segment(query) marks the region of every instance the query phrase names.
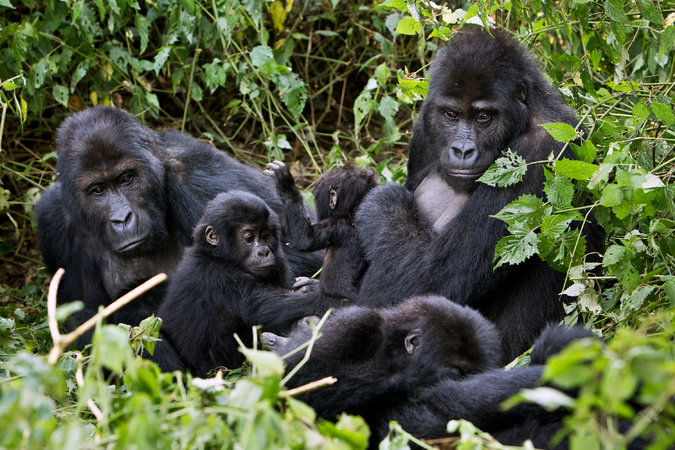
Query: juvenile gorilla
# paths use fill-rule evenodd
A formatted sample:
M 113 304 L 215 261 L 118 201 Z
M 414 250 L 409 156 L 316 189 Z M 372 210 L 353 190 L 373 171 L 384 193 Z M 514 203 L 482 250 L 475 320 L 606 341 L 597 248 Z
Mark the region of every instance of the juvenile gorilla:
M 164 321 L 162 331 L 166 339 L 177 352 L 186 369 L 195 375 L 204 377 L 213 367 L 224 366 L 232 369 L 240 366 L 244 359 L 233 336 L 236 332 L 246 346 L 252 346 L 252 325 L 262 325 L 264 329 L 279 333 L 286 333 L 295 321 L 305 316 L 324 313 L 330 305 L 315 301 L 300 293 L 294 293 L 285 289 L 286 271 L 286 260 L 280 244 L 280 224 L 277 215 L 258 196 L 242 191 L 233 191 L 220 194 L 206 206 L 204 214 L 195 228 L 192 247 L 188 248 L 169 284 L 166 297 L 158 314 Z
M 503 339 L 504 361 L 508 361 L 529 347 L 547 323 L 558 321 L 564 312 L 557 297 L 563 286 L 564 275 L 555 271 L 535 257 L 515 266 L 505 265 L 493 272 L 493 257 L 496 244 L 506 233 L 504 222 L 492 217 L 511 201 L 526 193 L 541 195 L 544 177 L 541 165 L 529 166 L 523 181 L 508 188 L 492 187 L 475 181 L 505 149 L 510 149 L 524 157 L 528 163 L 547 159 L 550 153 L 558 155 L 562 148 L 539 124 L 550 122 L 577 124 L 573 111 L 565 106 L 551 84 L 543 77 L 531 55 L 504 31 L 492 29 L 492 36 L 481 26 L 455 35 L 432 63 L 430 88 L 411 140 L 406 187 L 391 185 L 375 188 L 364 200 L 356 213 L 356 223 L 369 267 L 362 280 L 358 302 L 375 306 L 391 305 L 413 295 L 437 294 L 477 309 L 498 327 Z M 588 250 L 600 247 L 600 239 L 587 237 Z
M 320 294 L 326 296 L 355 302 L 361 279 L 366 269 L 365 259 L 354 225 L 354 217 L 356 209 L 366 194 L 378 184 L 375 172 L 371 169 L 361 169 L 349 164 L 332 169 L 318 179 L 313 190 L 317 212 L 318 222 L 312 224 L 312 220 L 290 173 L 285 165 L 279 161 L 268 164 L 266 174 L 275 178 L 278 195 L 282 200 L 291 232 L 291 245 L 299 251 L 311 251 L 326 249 L 320 280 Z M 307 278 L 299 278 L 293 288 L 298 288 L 309 285 L 314 281 Z
M 109 107 L 95 107 L 74 115 L 63 122 L 56 135 L 57 165 L 57 181 L 40 197 L 37 207 L 38 228 L 43 259 L 49 271 L 64 267 L 66 272 L 59 289 L 59 303 L 83 300 L 86 308 L 75 317 L 79 323 L 127 291 L 160 272 L 172 273 L 180 259 L 184 248 L 191 244 L 192 230 L 207 203 L 220 192 L 239 189 L 259 195 L 273 208 L 280 210 L 281 204 L 269 179 L 254 169 L 241 164 L 207 144 L 175 131 L 155 132 L 143 126 L 125 111 Z M 161 286 L 113 315 L 110 320 L 134 325 L 156 311 L 165 289 Z M 321 256 L 294 252 L 290 257 L 293 273 L 297 275 L 310 275 L 320 267 Z
M 497 368 L 500 360 L 499 335 L 495 327 L 473 309 L 453 303 L 444 297 L 412 297 L 392 308 L 376 309 L 355 306 L 338 310 L 326 321 L 307 361 L 291 379 L 289 387 L 295 387 L 329 376 L 337 377 L 337 382 L 303 394 L 300 398 L 312 406 L 320 416 L 332 420 L 342 412 L 362 415 L 372 429 L 371 444 L 373 448 L 387 434 L 389 420 L 395 420 L 416 437 L 427 439 L 445 437 L 447 421 L 454 419 L 467 419 L 505 443 L 520 444 L 527 439 L 535 439 L 535 444 L 545 447 L 561 425 L 562 414 L 548 413 L 536 405 L 522 404 L 505 412 L 501 407 L 502 402 L 523 389 L 537 387 L 546 360 L 574 340 L 592 335 L 581 327 L 569 329 L 559 326 L 549 329 L 536 341 L 532 356 L 532 366 L 505 371 Z M 262 333 L 263 342 L 271 349 L 282 356 L 308 340 L 313 332 L 307 322 L 303 320 L 285 339 L 270 333 Z M 287 368 L 292 369 L 305 354 L 301 351 L 286 358 Z

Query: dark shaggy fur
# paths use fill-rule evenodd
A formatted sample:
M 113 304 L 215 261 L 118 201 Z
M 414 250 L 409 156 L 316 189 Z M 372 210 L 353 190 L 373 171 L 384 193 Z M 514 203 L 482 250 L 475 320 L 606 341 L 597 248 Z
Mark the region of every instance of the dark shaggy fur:
M 291 246 L 303 251 L 326 249 L 320 281 L 320 294 L 335 299 L 346 299 L 352 302 L 356 301 L 361 279 L 367 267 L 356 229 L 354 227 L 354 217 L 356 209 L 366 194 L 378 184 L 375 172 L 371 169 L 362 169 L 350 164 L 334 168 L 323 175 L 317 180 L 313 191 L 318 218 L 318 222 L 312 223 L 292 176 L 283 163 L 275 162 L 268 165 L 267 174 L 274 177 L 279 195 L 285 206 L 287 220 L 293 233 L 291 237 Z M 308 284 L 308 280 L 303 280 L 297 286 Z
M 66 272 L 59 289 L 59 303 L 81 300 L 85 302 L 85 310 L 77 314 L 77 321 L 81 322 L 122 294 L 160 272 L 172 273 L 179 261 L 184 248 L 191 244 L 192 230 L 207 203 L 220 192 L 239 189 L 259 195 L 274 209 L 281 210 L 282 206 L 270 181 L 256 170 L 241 164 L 207 144 L 175 131 L 155 132 L 145 127 L 123 110 L 107 107 L 95 107 L 71 116 L 59 128 L 56 135 L 57 181 L 40 197 L 36 213 L 43 257 L 49 272 L 64 267 Z M 164 288 L 160 287 L 114 314 L 109 320 L 133 325 L 157 310 Z M 290 257 L 294 275 L 311 275 L 320 267 L 321 255 L 293 252 Z
M 439 52 L 432 65 L 430 90 L 415 128 L 411 144 L 407 186 L 389 185 L 376 188 L 365 198 L 356 214 L 356 223 L 369 267 L 362 280 L 358 302 L 376 306 L 393 305 L 412 295 L 437 294 L 477 309 L 497 326 L 503 338 L 504 363 L 529 347 L 547 323 L 558 321 L 564 313 L 558 297 L 565 277 L 535 257 L 515 266 L 505 265 L 493 271 L 493 257 L 496 244 L 506 233 L 505 223 L 491 216 L 523 194 L 542 195 L 543 171 L 540 165 L 530 166 L 522 182 L 507 188 L 492 187 L 475 181 L 504 150 L 511 149 L 531 163 L 561 152 L 561 145 L 537 124 L 549 122 L 577 123 L 574 112 L 565 106 L 553 87 L 542 75 L 531 55 L 506 32 L 492 29 L 492 37 L 484 28 L 476 28 L 455 35 L 446 47 Z M 597 250 L 602 244 L 595 228 L 587 237 L 588 250 Z
M 286 261 L 280 242 L 280 225 L 278 217 L 259 197 L 243 191 L 233 191 L 220 194 L 206 206 L 204 215 L 195 228 L 192 247 L 188 248 L 170 283 L 166 297 L 158 314 L 164 321 L 162 331 L 179 355 L 186 369 L 199 376 L 206 376 L 211 369 L 222 366 L 232 369 L 240 366 L 244 358 L 233 335 L 236 333 L 247 347 L 252 346 L 252 325 L 262 325 L 263 329 L 281 333 L 287 332 L 295 321 L 305 316 L 323 313 L 331 305 L 323 305 L 298 293 L 293 293 L 285 289 Z

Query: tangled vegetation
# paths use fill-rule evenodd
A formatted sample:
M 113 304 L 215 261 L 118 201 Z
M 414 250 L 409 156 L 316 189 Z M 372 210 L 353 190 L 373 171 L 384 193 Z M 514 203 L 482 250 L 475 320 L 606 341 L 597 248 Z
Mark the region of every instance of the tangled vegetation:
M 547 364 L 545 378 L 558 387 L 579 389 L 577 398 L 536 388 L 513 401 L 533 401 L 570 410 L 563 431 L 573 449 L 622 448 L 639 436 L 651 435 L 653 449 L 675 446 L 675 201 L 675 80 L 675 5 L 664 0 L 452 1 L 440 6 L 425 0 L 388 0 L 366 3 L 342 0 L 119 0 L 88 2 L 84 0 L 0 0 L 0 377 L 0 448 L 148 447 L 365 448 L 369 431 L 361 418 L 344 416 L 336 423 L 317 420 L 313 411 L 285 389 L 282 362 L 270 353 L 247 348 L 248 367 L 206 380 L 161 373 L 153 363 L 134 357 L 142 345 L 150 346 L 159 323 L 153 318 L 136 328 L 99 324 L 88 353 L 66 352 L 52 365 L 46 357 L 53 345 L 47 318 L 47 276 L 37 250 L 32 209 L 39 194 L 54 179 L 53 131 L 69 113 L 97 104 L 112 104 L 134 113 L 149 126 L 181 129 L 261 168 L 271 159 L 284 160 L 305 186 L 336 163 L 348 160 L 376 169 L 384 181 L 404 181 L 407 141 L 427 86 L 426 69 L 435 50 L 467 19 L 507 28 L 539 58 L 543 68 L 579 116 L 583 129 L 551 123 L 546 127 L 557 140 L 568 143 L 578 160 L 570 161 L 551 154 L 546 165 L 545 198 L 525 195 L 497 214 L 511 232 L 497 246 L 494 265 L 513 264 L 538 256 L 568 275 L 565 292 L 576 300 L 565 305 L 567 323 L 583 323 L 606 341 L 607 345 L 573 346 Z M 599 265 L 586 263 L 583 238 L 571 223 L 586 220 L 590 211 L 605 230 L 607 247 Z M 518 181 L 527 166 L 507 151 L 482 181 L 504 187 Z M 459 437 L 450 439 L 461 448 L 501 447 L 490 437 L 462 421 L 449 424 Z M 382 448 L 403 448 L 411 437 L 395 425 Z M 618 419 L 629 419 L 631 428 L 619 430 Z M 61 306 L 56 315 L 61 319 L 73 310 Z

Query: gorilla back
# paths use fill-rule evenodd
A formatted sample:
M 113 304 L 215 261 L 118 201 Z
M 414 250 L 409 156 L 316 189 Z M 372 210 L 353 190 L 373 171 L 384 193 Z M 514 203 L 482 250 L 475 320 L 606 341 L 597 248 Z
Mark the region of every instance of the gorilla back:
M 155 132 L 143 126 L 125 111 L 108 107 L 95 107 L 74 115 L 63 122 L 56 135 L 57 165 L 57 180 L 41 197 L 37 206 L 38 229 L 44 261 L 51 273 L 61 266 L 67 271 L 59 289 L 59 303 L 83 299 L 86 311 L 80 313 L 79 321 L 96 312 L 99 305 L 104 305 L 159 272 L 173 272 L 185 247 L 191 244 L 191 233 L 207 202 L 220 192 L 238 189 L 254 193 L 264 199 L 273 209 L 281 210 L 281 205 L 270 180 L 254 169 L 241 164 L 207 144 L 175 131 Z M 133 324 L 156 311 L 163 289 L 157 289 L 118 312 L 111 320 Z M 310 273 L 321 265 L 321 255 L 295 253 L 290 255 L 292 269 L 302 274 Z
M 370 267 L 361 283 L 360 301 L 373 305 L 388 305 L 417 294 L 436 294 L 475 308 L 496 324 L 502 334 L 506 360 L 514 357 L 531 345 L 546 323 L 562 318 L 562 306 L 557 298 L 563 284 L 563 276 L 535 258 L 516 266 L 502 266 L 494 272 L 492 261 L 496 244 L 506 232 L 504 223 L 491 216 L 524 193 L 541 195 L 544 178 L 541 164 L 529 166 L 523 182 L 507 188 L 492 187 L 475 181 L 503 151 L 510 148 L 530 163 L 547 159 L 552 152 L 557 156 L 563 148 L 539 124 L 549 122 L 577 123 L 574 112 L 565 106 L 553 87 L 542 75 L 530 54 L 505 32 L 478 28 L 457 34 L 432 62 L 430 89 L 411 141 L 406 188 L 390 185 L 377 188 L 368 195 L 357 212 L 356 222 Z

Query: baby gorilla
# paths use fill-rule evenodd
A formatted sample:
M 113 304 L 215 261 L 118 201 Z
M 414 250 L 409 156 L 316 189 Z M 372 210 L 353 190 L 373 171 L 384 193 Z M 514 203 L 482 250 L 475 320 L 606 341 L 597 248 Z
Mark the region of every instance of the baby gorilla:
M 338 381 L 334 384 L 305 394 L 300 398 L 308 403 L 324 418 L 333 419 L 343 411 L 364 416 L 367 420 L 371 415 L 400 403 L 415 389 L 430 385 L 445 377 L 455 379 L 497 367 L 500 360 L 500 339 L 496 328 L 473 309 L 458 305 L 442 297 L 431 296 L 412 298 L 390 309 L 375 309 L 357 306 L 339 309 L 330 316 L 321 329 L 322 336 L 315 342 L 310 358 L 292 379 L 290 387 L 295 387 L 329 376 L 335 376 Z M 262 333 L 262 339 L 267 348 L 282 356 L 305 342 L 311 337 L 312 330 L 304 320 L 286 338 L 270 333 Z M 287 367 L 292 368 L 302 359 L 304 352 L 300 351 L 286 358 Z
M 451 419 L 466 419 L 506 443 L 520 444 L 527 439 L 535 439 L 535 444 L 545 447 L 562 423 L 562 413 L 549 413 L 537 405 L 522 404 L 505 411 L 500 407 L 503 402 L 523 389 L 537 387 L 546 360 L 574 340 L 590 336 L 583 328 L 550 327 L 536 342 L 532 355 L 532 366 L 505 371 L 498 367 L 501 359 L 500 336 L 495 327 L 476 311 L 438 296 L 412 297 L 395 307 L 380 310 L 356 306 L 338 310 L 326 321 L 307 361 L 291 379 L 289 387 L 295 387 L 329 376 L 337 377 L 337 382 L 306 393 L 299 397 L 313 407 L 320 416 L 333 421 L 341 412 L 362 415 L 371 428 L 371 446 L 375 447 L 387 434 L 390 420 L 395 420 L 416 437 L 427 439 L 447 437 L 446 424 Z M 262 338 L 266 347 L 283 356 L 312 337 L 312 330 L 307 321 L 301 321 L 286 338 L 263 332 Z M 286 357 L 287 368 L 293 368 L 304 355 L 303 350 Z
M 287 167 L 280 160 L 267 164 L 266 174 L 275 178 L 278 194 L 286 209 L 286 217 L 291 229 L 291 245 L 296 249 L 302 251 L 312 251 L 326 248 L 320 280 L 320 291 L 321 295 L 337 299 L 345 299 L 355 301 L 359 288 L 361 279 L 367 268 L 364 255 L 354 225 L 355 211 L 364 197 L 377 183 L 375 172 L 371 169 L 362 169 L 349 164 L 332 169 L 317 180 L 313 191 L 317 210 L 318 222 L 313 224 L 302 198 Z M 316 289 L 312 286 L 313 280 L 305 277 L 299 277 L 293 288 Z
M 210 370 L 218 366 L 233 368 L 240 366 L 244 359 L 233 336 L 236 332 L 246 346 L 252 346 L 252 325 L 262 325 L 265 329 L 280 333 L 287 332 L 295 321 L 308 315 L 321 314 L 330 306 L 312 301 L 306 295 L 290 292 L 284 288 L 287 274 L 286 260 L 280 245 L 280 226 L 278 217 L 260 197 L 243 191 L 231 191 L 219 195 L 206 206 L 204 214 L 195 228 L 193 236 L 194 245 L 187 250 L 167 288 L 167 294 L 158 314 L 164 320 L 162 331 L 167 341 L 175 349 L 186 369 L 198 376 L 206 376 Z

